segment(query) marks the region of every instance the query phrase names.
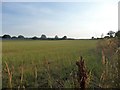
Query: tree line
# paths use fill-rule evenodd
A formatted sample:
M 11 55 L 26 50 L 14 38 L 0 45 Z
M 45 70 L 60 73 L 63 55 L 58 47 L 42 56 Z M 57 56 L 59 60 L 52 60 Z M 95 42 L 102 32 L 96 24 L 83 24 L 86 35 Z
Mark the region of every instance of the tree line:
M 5 39 L 9 39 L 16 40 L 21 39 L 19 40 L 26 39 L 39 40 L 75 40 L 72 38 L 67 38 L 67 36 L 64 36 L 61 38 L 59 38 L 56 34 L 54 38 L 50 38 L 48 37 L 44 34 L 43 34 L 39 37 L 36 36 L 28 38 L 27 36 L 27 38 L 22 35 L 15 36 L 11 36 L 7 34 L 4 35 L 0 38 Z
M 39 37 L 35 36 L 33 37 L 27 38 L 22 35 L 15 36 L 11 36 L 7 34 L 4 35 L 0 37 L 1 38 L 4 40 L 5 39 L 9 40 L 8 39 L 14 40 L 21 39 L 19 40 L 23 39 L 27 39 L 38 40 L 76 40 L 73 38 L 67 38 L 67 36 L 63 36 L 62 38 L 59 38 L 56 34 L 54 38 L 50 38 L 48 37 L 44 34 L 43 34 Z M 116 31 L 118 32 L 110 31 L 107 33 L 107 36 L 102 37 L 103 35 L 102 36 L 101 34 L 101 38 L 94 38 L 94 36 L 90 39 L 98 39 L 111 38 L 118 37 L 120 40 L 120 30 Z
M 116 31 L 118 32 L 110 31 L 108 32 L 106 36 L 104 36 L 104 38 L 102 33 L 101 38 L 94 38 L 94 36 L 90 39 L 100 39 L 109 38 L 113 38 L 118 37 L 116 38 L 120 39 L 120 30 Z

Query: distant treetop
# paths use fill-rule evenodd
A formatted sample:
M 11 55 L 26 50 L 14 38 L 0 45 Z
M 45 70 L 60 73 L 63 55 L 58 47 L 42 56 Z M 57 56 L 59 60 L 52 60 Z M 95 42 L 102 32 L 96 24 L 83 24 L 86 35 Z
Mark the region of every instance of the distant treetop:
M 41 39 L 47 39 L 46 35 L 42 34 L 41 37 Z
M 61 39 L 66 40 L 67 38 L 67 36 L 63 36 L 63 38 Z
M 18 38 L 20 39 L 24 39 L 24 36 L 23 35 L 19 35 Z
M 12 36 L 6 34 L 1 37 L 5 39 L 10 39 L 11 37 Z
M 55 39 L 58 39 L 58 36 L 56 34 Z
M 116 33 L 114 31 L 110 31 L 106 34 L 109 35 L 110 37 L 114 37 L 112 36 Z

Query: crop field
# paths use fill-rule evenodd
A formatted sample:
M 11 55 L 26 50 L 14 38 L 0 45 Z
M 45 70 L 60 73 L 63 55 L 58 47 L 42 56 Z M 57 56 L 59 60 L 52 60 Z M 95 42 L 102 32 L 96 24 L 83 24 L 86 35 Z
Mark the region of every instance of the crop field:
M 81 2 L 69 2 L 69 0 L 65 2 L 37 2 L 38 0 L 34 2 L 24 1 L 26 2 L 21 2 L 21 0 L 12 0 L 19 2 L 10 2 L 11 0 L 7 1 L 3 1 L 0 5 L 2 9 L 1 15 L 4 15 L 1 19 L 2 27 L 1 25 L 0 46 L 0 82 L 1 80 L 0 86 L 2 90 L 12 90 L 17 89 L 15 90 L 40 89 L 42 90 L 47 89 L 59 89 L 57 90 L 66 89 L 78 90 L 97 89 L 113 89 L 117 90 L 120 89 L 120 27 L 116 26 L 117 19 L 116 16 L 120 16 L 118 12 L 120 9 L 119 3 L 117 1 L 119 0 L 107 0 L 107 2 L 103 2 L 99 3 L 95 2 L 84 2 L 84 0 L 81 0 Z
M 57 87 L 72 88 L 76 85 L 73 85 L 73 80 L 72 76 L 73 72 L 77 71 L 76 61 L 80 60 L 80 56 L 83 56 L 87 68 L 90 73 L 91 71 L 95 79 L 94 83 L 90 83 L 88 87 L 92 87 L 96 86 L 96 88 L 99 82 L 98 78 L 100 78 L 101 74 L 102 63 L 101 62 L 101 53 L 97 51 L 97 47 L 96 47 L 98 40 L 53 40 L 55 41 L 45 40 L 8 40 L 10 41 L 5 40 L 3 41 L 2 42 L 2 67 L 3 73 L 2 78 L 3 88 L 9 87 L 7 88 L 13 87 L 17 88 L 22 87 L 26 88 L 29 87 L 46 87 L 50 88 Z

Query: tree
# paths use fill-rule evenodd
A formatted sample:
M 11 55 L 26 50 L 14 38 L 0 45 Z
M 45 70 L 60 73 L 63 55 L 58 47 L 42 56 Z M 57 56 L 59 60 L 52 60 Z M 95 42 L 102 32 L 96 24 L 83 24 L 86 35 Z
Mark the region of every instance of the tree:
M 63 36 L 62 39 L 62 40 L 66 40 L 67 38 L 67 36 Z
M 42 38 L 43 40 L 47 39 L 46 35 L 42 34 L 41 36 L 41 40 Z
M 39 38 L 35 36 L 31 38 L 34 40 L 37 40 Z
M 93 36 L 91 39 L 95 39 Z
M 112 36 L 116 33 L 114 31 L 110 31 L 106 34 L 109 35 L 110 37 L 114 37 Z
M 56 40 L 59 39 L 57 35 L 55 37 Z
M 115 37 L 118 37 L 120 40 L 120 30 L 115 33 Z
M 120 47 L 120 30 L 115 33 L 115 37 L 119 38 L 118 39 L 118 47 Z
M 12 39 L 17 39 L 17 37 L 15 36 L 13 36 Z
M 24 36 L 20 35 L 19 34 L 18 39 L 24 39 Z
M 6 34 L 2 36 L 2 38 L 7 39 L 11 39 L 11 36 L 10 35 L 6 35 Z

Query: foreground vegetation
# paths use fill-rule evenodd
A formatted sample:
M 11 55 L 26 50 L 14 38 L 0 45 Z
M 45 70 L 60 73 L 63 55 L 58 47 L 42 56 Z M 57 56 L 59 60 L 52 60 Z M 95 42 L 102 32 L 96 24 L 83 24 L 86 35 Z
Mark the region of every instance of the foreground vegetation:
M 3 56 L 2 54 L 3 71 L 3 75 L 2 79 L 3 83 L 3 88 L 14 88 L 12 87 L 21 88 L 19 87 L 25 88 L 34 87 L 39 88 L 43 87 L 54 88 L 62 88 L 60 87 L 69 88 L 77 88 L 81 87 L 77 84 L 79 84 L 77 77 L 77 73 L 78 71 L 76 63 L 77 60 L 80 60 L 79 56 L 83 56 L 87 70 L 86 72 L 87 74 L 87 80 L 86 88 L 95 88 L 100 87 L 105 88 L 110 87 L 108 84 L 103 84 L 103 81 L 106 80 L 105 75 L 109 73 L 102 69 L 109 67 L 108 66 L 108 64 L 104 64 L 108 58 L 104 58 L 107 54 L 109 58 L 110 55 L 112 55 L 107 53 L 110 51 L 106 51 L 109 49 L 107 49 L 103 51 L 101 50 L 107 46 L 106 39 L 104 42 L 106 46 L 104 46 L 103 41 L 101 42 L 97 40 L 77 40 L 49 41 L 44 41 L 34 40 L 36 41 L 30 40 L 17 40 L 9 41 L 5 40 L 7 41 L 3 41 L 2 46 L 3 52 L 2 50 Z M 114 86 L 113 84 L 111 87 L 115 87 L 119 87 L 119 82 L 116 86 L 117 81 Z M 110 59 L 114 58 L 115 59 L 117 63 L 116 55 L 115 57 L 111 57 Z M 118 72 L 118 71 L 117 68 L 115 74 Z M 116 47 L 113 52 L 117 50 Z M 115 62 L 115 67 L 113 68 L 116 68 L 116 64 Z M 111 75 L 112 79 L 113 81 L 113 77 Z M 103 52 L 102 54 L 101 51 Z M 114 82 L 116 81 L 115 79 Z

